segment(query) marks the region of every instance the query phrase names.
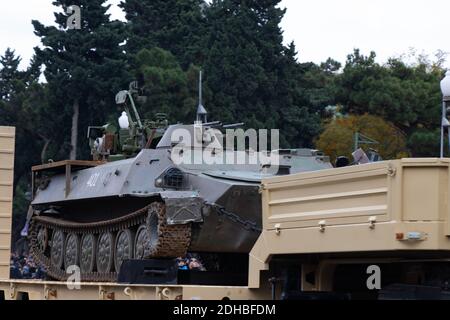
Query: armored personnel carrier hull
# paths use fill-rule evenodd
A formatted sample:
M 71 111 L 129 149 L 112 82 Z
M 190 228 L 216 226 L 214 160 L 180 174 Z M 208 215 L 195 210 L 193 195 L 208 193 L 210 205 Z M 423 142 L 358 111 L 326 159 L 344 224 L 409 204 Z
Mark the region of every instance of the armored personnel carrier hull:
M 202 253 L 249 253 L 262 229 L 260 188 L 261 178 L 330 168 L 329 159 L 316 151 L 308 149 L 280 150 L 267 151 L 254 130 L 247 136 L 241 128 L 238 135 L 227 135 L 232 128 L 240 128 L 242 124 L 224 125 L 220 122 L 207 122 L 207 113 L 202 104 L 200 76 L 198 117 L 193 125 L 169 125 L 163 114 L 157 114 L 156 121 L 141 120 L 134 103 L 133 94 L 137 94 L 137 84 L 131 83 L 130 90 L 117 93 L 116 102 L 124 111 L 118 121 L 120 131 L 114 123 L 100 127 L 89 127 L 88 136 L 94 161 L 66 161 L 33 167 L 33 198 L 29 214 L 29 235 L 32 253 L 37 261 L 44 266 L 51 277 L 63 281 L 79 267 L 82 281 L 115 281 L 124 260 L 140 260 L 150 258 L 171 258 L 184 257 L 187 252 Z M 238 148 L 228 144 L 236 138 L 238 142 Z M 246 147 L 247 139 L 251 145 Z M 224 130 L 227 134 L 224 142 Z
M 228 253 L 248 253 L 256 241 L 261 231 L 261 199 L 259 191 L 261 178 L 275 175 L 262 173 L 260 165 L 253 166 L 187 165 L 175 165 L 168 154 L 170 150 L 161 143 L 158 148 L 143 150 L 134 158 L 109 163 L 77 161 L 68 161 L 33 167 L 34 181 L 39 181 L 32 204 L 33 216 L 31 220 L 29 233 L 32 253 L 40 264 L 44 266 L 51 277 L 60 280 L 67 279 L 70 266 L 80 266 L 83 281 L 115 281 L 123 260 L 135 259 L 184 257 L 187 252 Z M 330 168 L 329 160 L 312 150 L 290 150 L 283 152 L 283 161 L 291 164 L 291 170 L 297 172 Z

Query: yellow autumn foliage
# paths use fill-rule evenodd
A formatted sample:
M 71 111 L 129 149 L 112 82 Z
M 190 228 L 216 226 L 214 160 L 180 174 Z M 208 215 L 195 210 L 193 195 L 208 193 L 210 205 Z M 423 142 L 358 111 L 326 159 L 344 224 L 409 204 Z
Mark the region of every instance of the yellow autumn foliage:
M 376 116 L 366 114 L 362 116 L 356 116 L 352 115 L 335 119 L 325 125 L 325 130 L 316 141 L 316 148 L 324 152 L 325 154 L 330 156 L 333 163 L 338 156 L 346 156 L 352 159 L 351 155 L 354 150 L 354 138 L 356 131 L 380 143 L 376 145 L 360 145 L 366 151 L 371 148 L 377 150 L 384 160 L 397 159 L 409 156 L 406 145 L 406 140 L 404 134 L 392 124 Z

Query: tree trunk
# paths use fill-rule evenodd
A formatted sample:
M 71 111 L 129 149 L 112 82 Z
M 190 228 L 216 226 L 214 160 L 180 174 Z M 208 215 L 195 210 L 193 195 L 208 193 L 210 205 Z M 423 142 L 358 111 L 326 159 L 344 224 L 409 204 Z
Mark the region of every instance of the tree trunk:
M 74 102 L 73 107 L 72 125 L 71 132 L 71 145 L 70 160 L 76 160 L 77 152 L 77 147 L 78 129 L 79 109 L 79 102 L 77 98 Z

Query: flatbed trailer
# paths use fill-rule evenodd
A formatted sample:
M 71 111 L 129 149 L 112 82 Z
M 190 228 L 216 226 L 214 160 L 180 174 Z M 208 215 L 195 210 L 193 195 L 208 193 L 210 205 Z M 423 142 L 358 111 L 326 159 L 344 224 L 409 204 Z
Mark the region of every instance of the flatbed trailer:
M 0 299 L 11 300 L 271 300 L 271 290 L 256 290 L 243 287 L 207 286 L 171 285 L 133 285 L 109 283 L 81 283 L 79 289 L 72 287 L 73 283 L 47 281 L 25 280 L 0 280 Z
M 370 298 L 421 298 L 420 291 L 425 288 L 428 295 L 431 289 L 433 298 L 449 298 L 450 260 L 450 159 L 404 159 L 279 177 L 263 180 L 262 185 L 263 230 L 249 255 L 248 286 L 150 285 L 106 283 L 82 283 L 80 288 L 74 288 L 76 283 L 9 279 L 9 254 L 10 248 L 12 185 L 13 132 L 11 128 L 0 128 L 0 184 L 2 197 L 0 217 L 0 299 L 34 299 L 63 300 L 70 299 L 97 300 L 123 300 L 127 299 L 146 300 L 252 300 L 290 298 L 320 298 L 322 294 L 336 294 L 338 298 L 349 297 L 353 294 L 371 293 Z M 383 288 L 366 288 L 369 275 L 366 271 L 369 267 L 378 267 Z

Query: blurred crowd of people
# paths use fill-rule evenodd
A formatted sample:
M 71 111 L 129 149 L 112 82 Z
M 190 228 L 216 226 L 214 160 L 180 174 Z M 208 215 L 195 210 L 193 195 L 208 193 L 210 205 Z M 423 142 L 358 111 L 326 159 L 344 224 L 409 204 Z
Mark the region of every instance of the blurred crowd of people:
M 206 270 L 202 263 L 197 256 L 189 255 L 187 257 L 183 258 L 179 257 L 177 260 L 179 270 L 183 270 L 202 271 L 206 271 Z
M 12 253 L 10 260 L 10 277 L 13 279 L 31 279 L 38 280 L 36 279 L 46 280 L 46 273 L 44 269 L 37 265 L 34 261 L 32 256 L 28 255 L 20 255 L 16 253 Z M 206 271 L 205 267 L 198 257 L 194 255 L 189 255 L 184 258 L 179 257 L 177 260 L 179 270 Z
M 32 256 L 24 256 L 13 253 L 12 252 L 10 260 L 10 275 L 12 279 L 45 279 L 46 277 L 45 271 L 34 262 Z

